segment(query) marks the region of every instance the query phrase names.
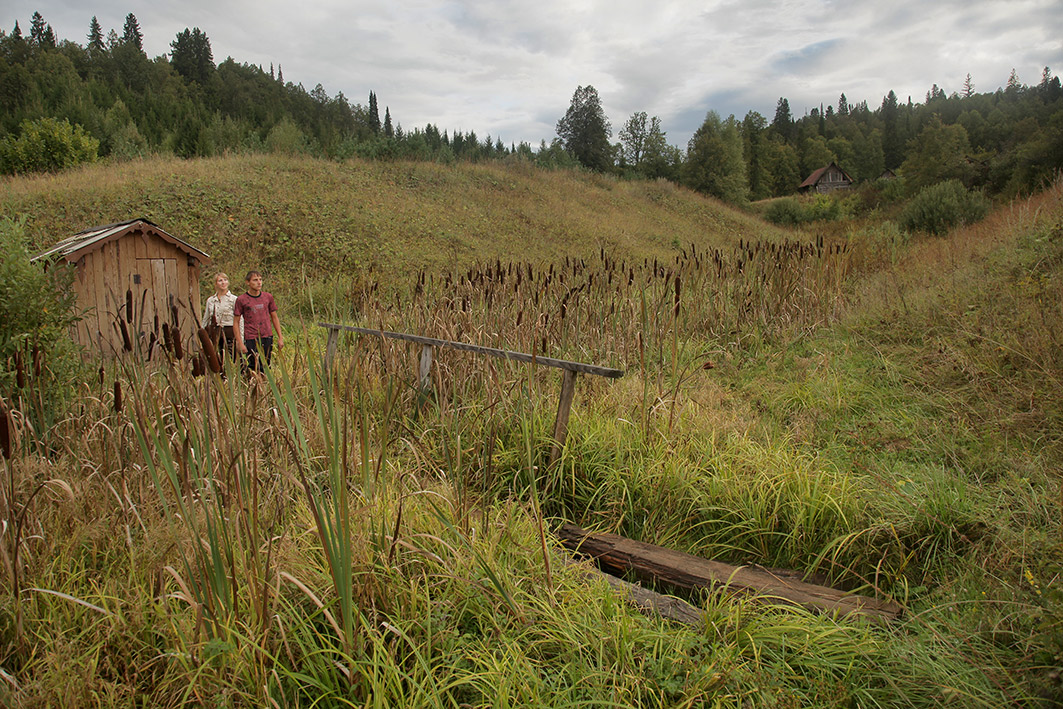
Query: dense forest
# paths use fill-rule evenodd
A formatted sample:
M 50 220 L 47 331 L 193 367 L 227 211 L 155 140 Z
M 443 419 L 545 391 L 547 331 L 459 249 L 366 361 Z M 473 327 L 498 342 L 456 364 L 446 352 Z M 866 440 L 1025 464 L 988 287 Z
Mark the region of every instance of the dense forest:
M 26 36 L 17 21 L 11 33 L 0 31 L 0 171 L 10 173 L 59 168 L 100 157 L 122 160 L 157 153 L 191 157 L 240 152 L 305 153 L 333 159 L 353 157 L 442 161 L 529 160 L 546 167 L 575 166 L 632 177 L 665 178 L 735 203 L 791 194 L 811 171 L 834 161 L 858 181 L 873 181 L 887 170 L 903 175 L 909 192 L 948 179 L 991 194 L 1015 195 L 1037 189 L 1063 165 L 1063 88 L 1047 66 L 1036 85 L 1024 85 L 1014 71 L 1005 88 L 977 94 L 970 74 L 959 91 L 948 93 L 934 84 L 920 104 L 902 100 L 891 90 L 874 109 L 865 100 L 850 104 L 843 92 L 836 102 L 797 118 L 785 97 L 780 97 L 772 120 L 752 110 L 742 119 L 710 112 L 683 150 L 669 143 L 659 117 L 636 111 L 617 132 L 617 143 L 595 88 L 579 86 L 551 144 L 504 143 L 501 138 L 439 129 L 433 124 L 405 131 L 386 105 L 382 117 L 375 92 L 370 92 L 367 104 L 353 103 L 340 92 L 331 97 L 320 83 L 311 90 L 284 80 L 281 64 L 267 69 L 228 58 L 215 65 L 209 38 L 199 28 L 185 29 L 172 40 L 170 54 L 149 59 L 143 49 L 143 34 L 135 16 L 130 12 L 121 31 L 104 31 L 94 16 L 88 24 L 85 44 L 59 39 L 40 13 L 33 13 Z

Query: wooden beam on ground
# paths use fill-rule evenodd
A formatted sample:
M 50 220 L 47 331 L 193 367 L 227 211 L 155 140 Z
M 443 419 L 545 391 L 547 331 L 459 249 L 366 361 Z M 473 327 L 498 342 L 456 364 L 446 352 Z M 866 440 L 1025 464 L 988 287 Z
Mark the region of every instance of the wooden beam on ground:
M 841 615 L 860 614 L 878 622 L 895 621 L 902 613 L 901 607 L 896 604 L 809 583 L 754 566 L 736 566 L 708 560 L 685 553 L 606 533 L 591 533 L 567 522 L 554 531 L 564 546 L 578 553 L 593 558 L 604 572 L 617 575 L 630 574 L 641 582 L 653 582 L 684 590 L 721 588 L 784 600 L 811 610 L 837 613 Z
M 661 594 L 603 572 L 591 565 L 570 561 L 569 563 L 588 579 L 603 579 L 620 596 L 646 615 L 656 615 L 671 621 L 698 627 L 704 625 L 704 614 L 700 609 L 681 599 Z

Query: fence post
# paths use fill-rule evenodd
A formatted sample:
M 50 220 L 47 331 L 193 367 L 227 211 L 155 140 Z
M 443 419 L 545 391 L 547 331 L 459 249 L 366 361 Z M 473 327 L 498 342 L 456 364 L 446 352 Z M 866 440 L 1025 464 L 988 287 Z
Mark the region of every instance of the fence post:
M 328 328 L 328 334 L 327 345 L 324 366 L 325 373 L 331 372 L 332 363 L 335 355 L 339 332 L 339 328 Z
M 420 359 L 419 374 L 419 381 L 421 392 L 426 394 L 429 389 L 430 385 L 430 377 L 433 354 L 433 346 L 427 344 L 422 347 Z
M 574 390 L 577 373 L 570 369 L 563 369 L 562 385 L 554 432 L 554 443 L 551 449 L 549 463 L 550 467 L 555 463 L 559 456 L 566 439 L 568 422 L 574 395 Z

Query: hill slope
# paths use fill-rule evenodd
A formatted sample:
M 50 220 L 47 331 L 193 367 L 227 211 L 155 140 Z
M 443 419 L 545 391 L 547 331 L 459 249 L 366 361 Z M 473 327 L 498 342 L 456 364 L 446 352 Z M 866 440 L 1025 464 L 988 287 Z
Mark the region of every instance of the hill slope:
M 43 247 L 81 229 L 141 216 L 208 252 L 219 267 L 237 272 L 257 265 L 282 282 L 302 271 L 347 275 L 372 267 L 383 275 L 422 268 L 457 267 L 498 258 L 538 262 L 599 252 L 599 248 L 631 258 L 665 256 L 681 245 L 719 246 L 741 238 L 781 239 L 784 233 L 739 211 L 666 182 L 630 182 L 563 171 L 549 172 L 522 163 L 450 166 L 428 163 L 341 162 L 256 155 L 187 161 L 163 158 L 117 165 L 100 164 L 56 175 L 9 180 L 0 199 L 3 213 L 28 215 L 27 227 L 37 246 Z

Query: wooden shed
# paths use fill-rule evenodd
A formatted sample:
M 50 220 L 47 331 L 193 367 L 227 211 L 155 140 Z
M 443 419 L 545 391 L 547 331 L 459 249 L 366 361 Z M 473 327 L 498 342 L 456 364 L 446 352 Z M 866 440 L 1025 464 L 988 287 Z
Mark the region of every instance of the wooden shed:
M 208 255 L 166 232 L 157 225 L 145 219 L 134 220 L 91 228 L 63 240 L 34 259 L 62 259 L 76 266 L 74 288 L 77 293 L 77 308 L 85 314 L 72 335 L 79 344 L 107 355 L 113 355 L 123 348 L 123 339 L 118 320 L 125 319 L 131 336 L 140 340 L 142 348 L 153 338 L 162 343 L 161 325 L 173 325 L 173 309 L 176 308 L 182 342 L 186 345 L 196 331 L 200 310 L 199 281 L 202 267 L 211 263 Z
M 825 193 L 848 188 L 853 184 L 852 178 L 836 164 L 832 162 L 827 166 L 814 171 L 799 187 L 800 192 L 815 191 L 821 193 Z

